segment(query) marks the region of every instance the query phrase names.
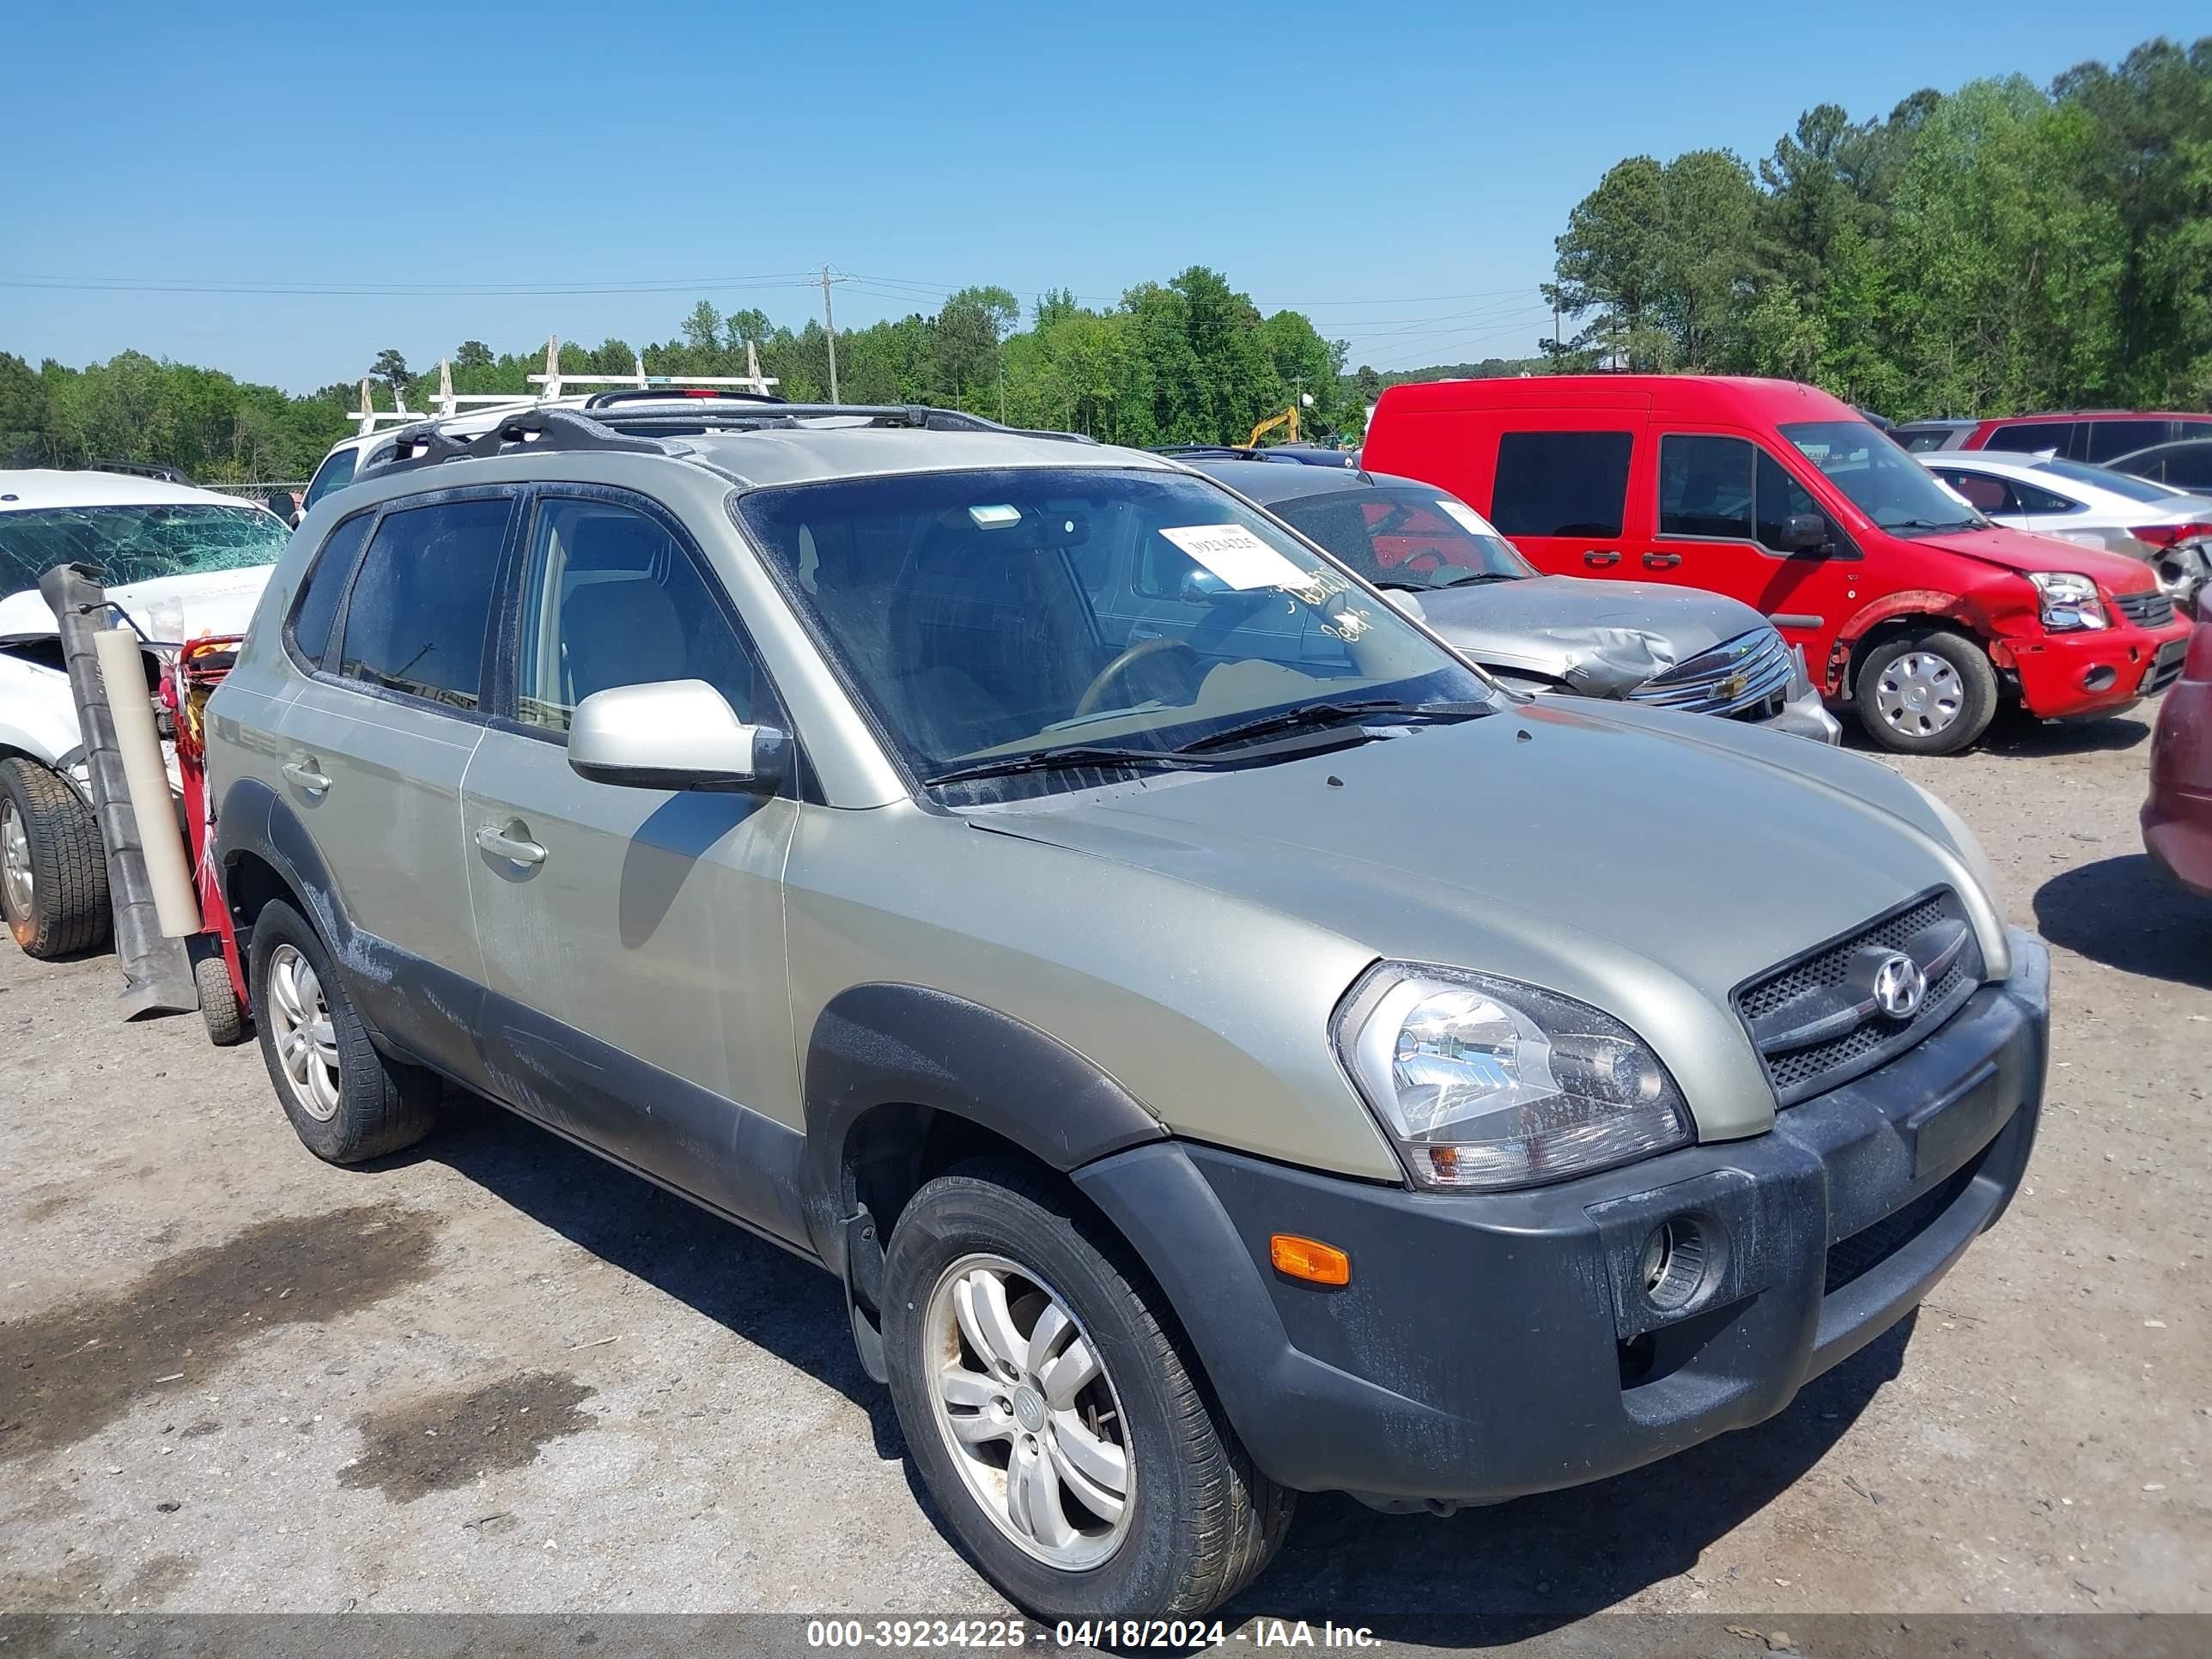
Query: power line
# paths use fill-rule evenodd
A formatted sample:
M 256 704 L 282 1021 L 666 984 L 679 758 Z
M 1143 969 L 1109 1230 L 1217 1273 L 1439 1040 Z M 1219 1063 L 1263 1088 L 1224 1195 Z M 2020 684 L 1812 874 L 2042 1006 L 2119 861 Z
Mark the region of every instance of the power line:
M 722 276 L 647 281 L 550 284 L 401 284 L 292 283 L 239 283 L 189 279 L 163 282 L 129 278 L 65 278 L 35 276 L 0 276 L 0 287 L 50 291 L 199 294 L 215 295 L 399 298 L 424 297 L 512 297 L 708 292 L 810 287 L 817 281 L 812 271 L 760 276 Z

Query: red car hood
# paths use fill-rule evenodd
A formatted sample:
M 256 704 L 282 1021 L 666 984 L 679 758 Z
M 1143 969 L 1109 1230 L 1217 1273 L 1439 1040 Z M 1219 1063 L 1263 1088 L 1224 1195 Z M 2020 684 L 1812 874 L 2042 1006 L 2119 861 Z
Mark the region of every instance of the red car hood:
M 2117 595 L 2155 588 L 2156 579 L 2148 564 L 2122 555 L 2105 552 L 2074 543 L 1999 526 L 1940 534 L 1912 538 L 1918 544 L 2021 572 L 2069 572 L 2090 577 L 2106 591 Z

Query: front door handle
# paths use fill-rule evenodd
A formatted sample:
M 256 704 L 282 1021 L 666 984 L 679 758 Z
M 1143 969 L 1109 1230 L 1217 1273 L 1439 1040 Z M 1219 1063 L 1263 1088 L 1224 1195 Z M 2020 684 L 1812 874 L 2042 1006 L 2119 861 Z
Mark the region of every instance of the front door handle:
M 1620 556 L 1617 551 L 1596 550 L 1586 550 L 1582 556 L 1586 565 L 1595 567 L 1609 566 L 1619 562 Z
M 311 757 L 302 760 L 287 762 L 279 768 L 283 776 L 296 786 L 311 793 L 321 793 L 331 788 L 331 780 L 314 769 L 316 763 Z
M 1680 565 L 1683 556 L 1675 553 L 1658 552 L 1646 552 L 1642 556 L 1643 562 L 1646 568 L 1656 569 L 1671 568 Z
M 487 824 L 479 828 L 475 837 L 477 846 L 485 852 L 520 865 L 532 866 L 542 864 L 546 857 L 546 849 L 540 844 L 530 840 L 511 836 L 497 826 Z M 522 829 L 519 823 L 508 828 Z

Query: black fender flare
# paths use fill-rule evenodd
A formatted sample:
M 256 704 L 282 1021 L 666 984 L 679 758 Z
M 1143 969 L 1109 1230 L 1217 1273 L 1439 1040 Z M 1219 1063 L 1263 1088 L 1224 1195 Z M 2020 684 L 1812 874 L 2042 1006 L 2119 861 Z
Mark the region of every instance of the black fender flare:
M 879 981 L 854 985 L 826 1004 L 809 1036 L 802 1084 L 806 1128 L 805 1212 L 810 1234 L 823 1260 L 843 1277 L 848 1267 L 846 1226 L 858 1212 L 845 1153 L 850 1132 L 864 1115 L 883 1105 L 920 1107 L 969 1120 L 1063 1173 L 1168 1133 L 1159 1121 L 1093 1061 L 1036 1026 L 966 998 L 915 984 Z

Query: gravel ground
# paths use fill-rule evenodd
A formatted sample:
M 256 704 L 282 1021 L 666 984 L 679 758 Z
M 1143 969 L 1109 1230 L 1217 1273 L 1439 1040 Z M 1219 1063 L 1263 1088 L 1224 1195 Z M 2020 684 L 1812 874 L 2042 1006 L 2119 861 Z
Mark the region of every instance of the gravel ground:
M 998 1602 L 938 1531 L 909 1475 L 889 1404 L 859 1373 L 831 1279 L 494 1109 L 456 1097 L 441 1131 L 415 1152 L 362 1170 L 327 1168 L 301 1148 L 276 1105 L 256 1048 L 210 1048 L 195 1019 L 119 1024 L 111 957 L 41 966 L 0 954 L 0 1610 L 991 1613 Z M 1987 841 L 2016 920 L 2052 944 L 2056 1024 L 2050 1106 L 2025 1193 L 1918 1314 L 1765 1425 L 1603 1485 L 1445 1519 L 1378 1517 L 1341 1498 L 1307 1499 L 1284 1555 L 1231 1614 L 1366 1620 L 1483 1613 L 1546 1632 L 1611 1608 L 1688 1613 L 2212 1612 L 2207 1097 L 2212 1070 L 2212 910 L 2158 884 L 2136 840 L 2148 726 L 2140 716 L 2077 730 L 2014 728 L 1978 754 L 1903 767 L 1945 793 Z

